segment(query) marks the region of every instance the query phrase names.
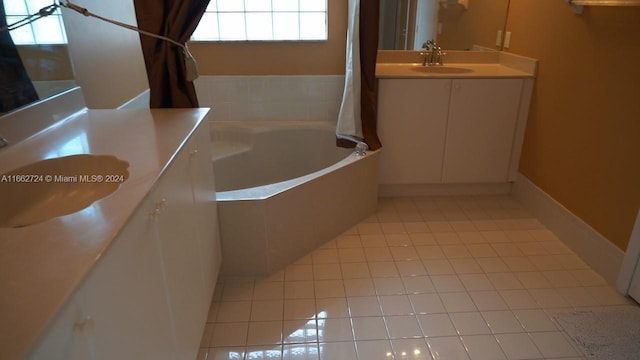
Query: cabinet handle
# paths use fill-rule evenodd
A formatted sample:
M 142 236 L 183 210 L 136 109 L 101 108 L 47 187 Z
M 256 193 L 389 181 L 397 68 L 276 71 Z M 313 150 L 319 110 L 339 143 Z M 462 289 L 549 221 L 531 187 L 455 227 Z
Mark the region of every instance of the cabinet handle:
M 92 316 L 86 316 L 84 319 L 76 321 L 73 326 L 73 330 L 77 332 L 83 332 L 86 330 L 92 330 L 94 326 L 94 320 L 90 317 Z
M 153 218 L 157 216 L 158 214 L 159 216 L 160 210 L 160 209 L 156 207 L 156 208 L 152 209 L 154 210 L 149 211 L 149 216 Z
M 167 202 L 168 201 L 164 198 L 162 198 L 156 203 L 156 207 L 160 209 L 161 210 L 165 208 L 166 208 Z
M 167 202 L 165 198 L 161 198 L 163 199 L 157 201 L 155 205 L 155 208 L 149 212 L 150 217 L 154 217 L 160 214 L 161 211 L 165 208 L 166 208 Z

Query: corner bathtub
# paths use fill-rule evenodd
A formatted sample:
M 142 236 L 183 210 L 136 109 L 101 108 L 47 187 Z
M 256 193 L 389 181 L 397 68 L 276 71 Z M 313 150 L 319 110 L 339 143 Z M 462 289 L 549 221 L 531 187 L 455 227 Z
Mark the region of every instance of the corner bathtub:
M 218 207 L 223 258 L 222 273 L 226 276 L 266 276 L 284 267 L 320 245 L 347 230 L 372 213 L 377 204 L 378 151 L 368 151 L 365 156 L 357 156 L 352 149 L 344 149 L 335 147 L 335 124 L 320 122 L 215 121 L 210 123 Z

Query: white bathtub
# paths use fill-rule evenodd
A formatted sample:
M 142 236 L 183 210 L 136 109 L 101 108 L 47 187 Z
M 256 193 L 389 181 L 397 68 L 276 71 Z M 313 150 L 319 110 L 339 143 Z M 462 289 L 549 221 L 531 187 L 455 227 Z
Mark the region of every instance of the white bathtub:
M 212 143 L 214 151 L 214 166 L 223 256 L 223 276 L 265 276 L 278 270 L 348 229 L 373 212 L 377 204 L 377 177 L 379 152 L 369 152 L 364 156 L 357 156 L 352 149 L 344 149 L 335 147 L 335 124 L 319 122 L 236 122 L 210 122 Z

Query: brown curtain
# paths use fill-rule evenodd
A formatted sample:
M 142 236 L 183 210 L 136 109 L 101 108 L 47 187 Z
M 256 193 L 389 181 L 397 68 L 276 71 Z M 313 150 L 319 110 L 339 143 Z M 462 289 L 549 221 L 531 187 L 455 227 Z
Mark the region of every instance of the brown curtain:
M 379 26 L 379 0 L 361 0 L 360 11 L 360 46 L 361 68 L 361 108 L 362 128 L 364 140 L 371 150 L 376 150 L 382 146 L 377 134 L 377 84 L 375 74 L 375 70 L 377 57 Z
M 0 113 L 4 113 L 14 109 L 39 100 L 39 98 L 31 80 L 26 70 L 16 47 L 10 35 L 9 31 L 0 31 Z M 0 29 L 7 27 L 6 14 L 4 6 L 4 1 L 0 0 Z
M 378 45 L 379 21 L 379 0 L 361 0 L 359 24 L 361 76 L 361 116 L 363 137 L 370 149 L 375 150 L 382 146 L 377 134 L 377 85 L 375 73 Z M 341 139 L 337 139 L 338 146 L 345 147 L 353 147 L 356 145 L 352 141 Z
M 199 107 L 193 82 L 187 81 L 182 48 L 165 41 L 142 35 L 140 36 L 150 89 L 150 108 L 180 108 Z M 200 20 L 210 0 L 134 0 L 137 22 L 140 29 L 156 34 L 165 36 L 180 43 L 186 43 L 192 34 Z

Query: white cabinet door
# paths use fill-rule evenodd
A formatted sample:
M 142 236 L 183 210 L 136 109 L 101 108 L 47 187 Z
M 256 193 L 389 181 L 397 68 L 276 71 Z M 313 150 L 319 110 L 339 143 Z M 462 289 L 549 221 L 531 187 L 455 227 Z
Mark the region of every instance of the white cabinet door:
M 509 169 L 522 87 L 522 79 L 460 79 L 453 81 L 449 119 L 447 127 L 442 181 L 446 183 L 469 183 L 502 182 L 508 181 Z
M 211 155 L 211 142 L 207 125 L 205 123 L 193 136 L 188 145 L 189 157 L 189 165 L 195 208 L 194 214 L 195 228 L 198 241 L 200 260 L 202 285 L 204 289 L 205 297 L 201 306 L 205 307 L 204 311 L 207 313 L 210 305 L 209 301 L 212 297 L 221 265 L 221 254 L 217 207 L 215 200 L 215 185 Z
M 85 331 L 89 330 L 91 324 L 91 320 L 82 309 L 77 299 L 73 296 L 64 307 L 57 315 L 48 329 L 45 336 L 36 343 L 26 358 L 34 360 L 36 359 L 49 360 L 85 360 L 93 358 L 90 348 L 90 340 Z
M 92 270 L 84 284 L 78 291 L 77 296 L 83 302 L 88 315 L 93 319 L 93 325 L 86 330 L 93 340 L 96 359 L 177 359 L 173 346 L 169 308 L 166 298 L 164 282 L 162 275 L 162 261 L 156 236 L 155 221 L 151 213 L 155 206 L 153 192 L 133 216 L 115 241 Z
M 175 342 L 177 354 L 175 358 L 180 359 L 192 359 L 196 357 L 202 332 L 206 319 L 206 312 L 202 310 L 202 301 L 206 298 L 203 287 L 199 249 L 195 224 L 195 214 L 189 167 L 188 151 L 181 151 L 167 169 L 159 181 L 157 189 L 157 200 L 163 203 L 162 209 L 158 215 L 158 238 L 162 260 Z
M 378 134 L 383 145 L 380 162 L 379 184 L 412 184 L 439 183 L 441 179 L 443 153 L 451 83 L 451 79 L 384 79 L 379 81 Z

